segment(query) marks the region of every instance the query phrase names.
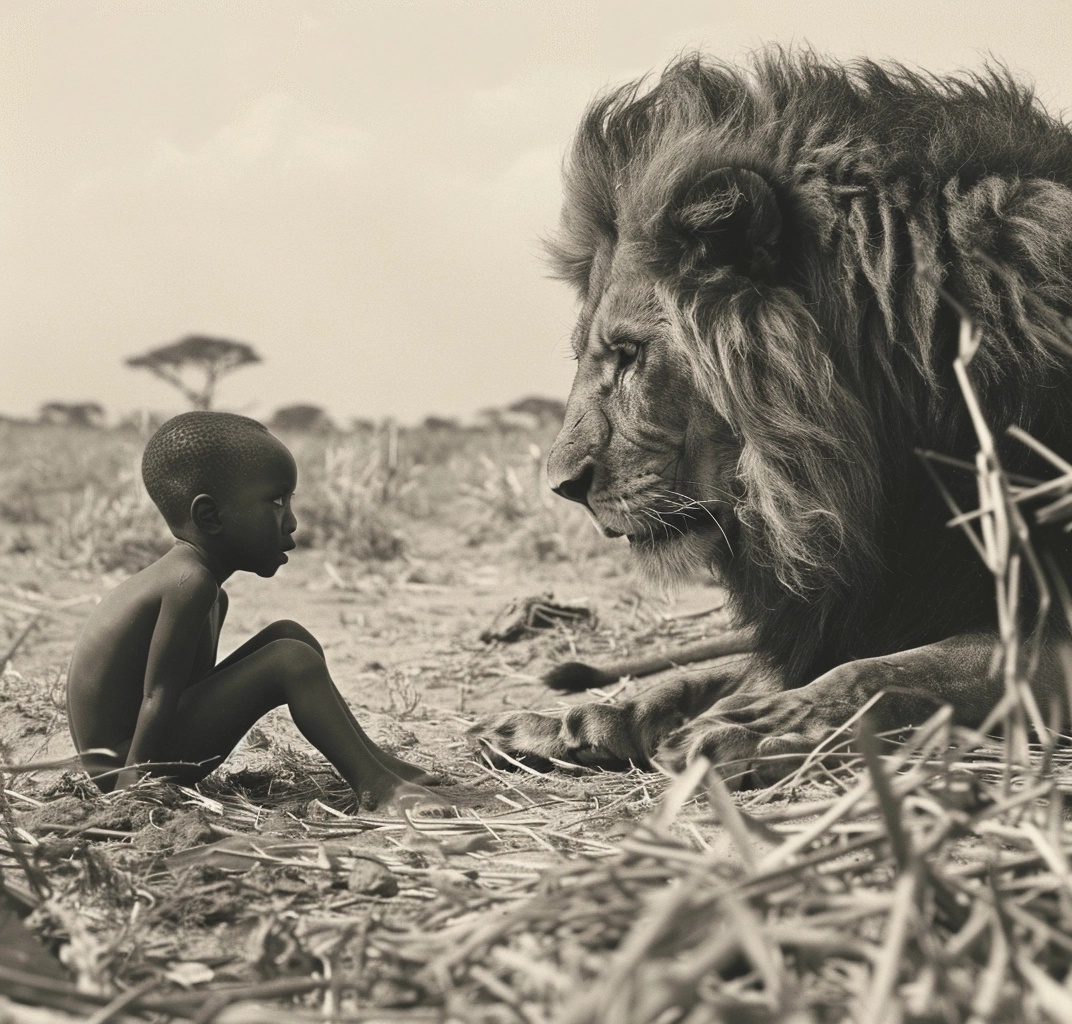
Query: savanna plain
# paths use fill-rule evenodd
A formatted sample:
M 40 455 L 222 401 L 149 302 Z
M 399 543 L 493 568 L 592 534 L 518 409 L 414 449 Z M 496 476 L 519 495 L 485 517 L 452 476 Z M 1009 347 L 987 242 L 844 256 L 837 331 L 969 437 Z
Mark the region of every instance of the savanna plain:
M 221 655 L 276 618 L 295 618 L 320 638 L 338 686 L 373 739 L 406 759 L 452 777 L 453 813 L 356 810 L 349 789 L 278 711 L 261 721 L 225 765 L 194 790 L 151 781 L 104 798 L 73 765 L 63 705 L 66 663 L 83 619 L 101 595 L 164 551 L 170 541 L 139 480 L 140 432 L 0 422 L 0 1022 L 251 1021 L 635 1022 L 1072 1021 L 1072 895 L 1063 796 L 1072 786 L 1072 764 L 1056 738 L 1013 746 L 955 730 L 943 711 L 896 748 L 867 740 L 848 750 L 854 723 L 775 787 L 735 793 L 702 761 L 680 777 L 637 771 L 497 769 L 465 740 L 480 717 L 513 709 L 559 710 L 584 700 L 623 702 L 651 681 L 629 679 L 587 695 L 562 697 L 541 685 L 540 674 L 564 660 L 612 661 L 709 636 L 727 625 L 722 592 L 697 584 L 669 594 L 631 575 L 626 544 L 600 538 L 579 510 L 549 493 L 542 467 L 556 424 L 466 430 L 452 426 L 282 434 L 299 463 L 297 552 L 273 580 L 234 576 Z

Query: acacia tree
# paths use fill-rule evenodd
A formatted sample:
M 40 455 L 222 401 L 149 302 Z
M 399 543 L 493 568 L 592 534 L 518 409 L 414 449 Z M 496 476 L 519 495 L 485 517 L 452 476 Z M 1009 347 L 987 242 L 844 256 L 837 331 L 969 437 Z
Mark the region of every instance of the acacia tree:
M 125 365 L 145 369 L 178 389 L 196 410 L 211 410 L 217 385 L 222 377 L 245 365 L 260 362 L 261 358 L 249 344 L 228 339 L 197 335 L 189 335 L 179 340 L 127 359 Z

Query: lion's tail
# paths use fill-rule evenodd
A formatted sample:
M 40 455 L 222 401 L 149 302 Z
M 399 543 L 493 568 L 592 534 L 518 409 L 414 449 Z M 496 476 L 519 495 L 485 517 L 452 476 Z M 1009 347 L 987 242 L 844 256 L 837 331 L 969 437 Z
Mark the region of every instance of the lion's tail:
M 600 668 L 580 662 L 566 662 L 555 667 L 542 676 L 543 683 L 551 689 L 569 692 L 577 692 L 610 684 L 624 677 L 644 676 L 692 663 L 731 655 L 746 654 L 753 652 L 753 640 L 748 634 L 727 632 L 716 638 L 687 645 L 646 658 L 627 660 Z

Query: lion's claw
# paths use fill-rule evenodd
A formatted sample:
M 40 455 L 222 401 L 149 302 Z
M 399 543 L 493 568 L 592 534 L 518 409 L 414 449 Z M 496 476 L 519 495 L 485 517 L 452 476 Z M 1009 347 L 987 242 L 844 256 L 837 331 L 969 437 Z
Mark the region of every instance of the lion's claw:
M 828 725 L 813 703 L 797 690 L 774 695 L 739 693 L 720 700 L 709 712 L 679 729 L 664 741 L 654 757 L 658 764 L 678 772 L 701 755 L 710 760 L 723 775 L 726 782 L 734 787 L 769 784 L 786 776 L 828 735 Z
M 485 720 L 470 729 L 467 734 L 470 747 L 494 767 L 504 769 L 516 768 L 519 764 L 541 772 L 549 771 L 554 767 L 552 759 L 564 760 L 565 751 L 559 738 L 560 722 L 557 717 L 533 712 L 519 711 L 501 714 Z

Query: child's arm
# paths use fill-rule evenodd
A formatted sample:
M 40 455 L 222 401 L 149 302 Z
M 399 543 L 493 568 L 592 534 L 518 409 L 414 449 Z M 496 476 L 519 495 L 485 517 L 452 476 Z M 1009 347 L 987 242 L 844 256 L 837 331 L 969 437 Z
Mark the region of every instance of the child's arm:
M 186 577 L 179 585 L 169 588 L 164 594 L 151 640 L 145 672 L 143 694 L 137 722 L 124 768 L 117 780 L 116 789 L 136 782 L 140 774 L 133 766 L 144 763 L 180 760 L 183 752 L 169 749 L 170 728 L 180 696 L 191 683 L 199 637 L 218 595 L 218 587 L 211 575 L 206 572 Z

